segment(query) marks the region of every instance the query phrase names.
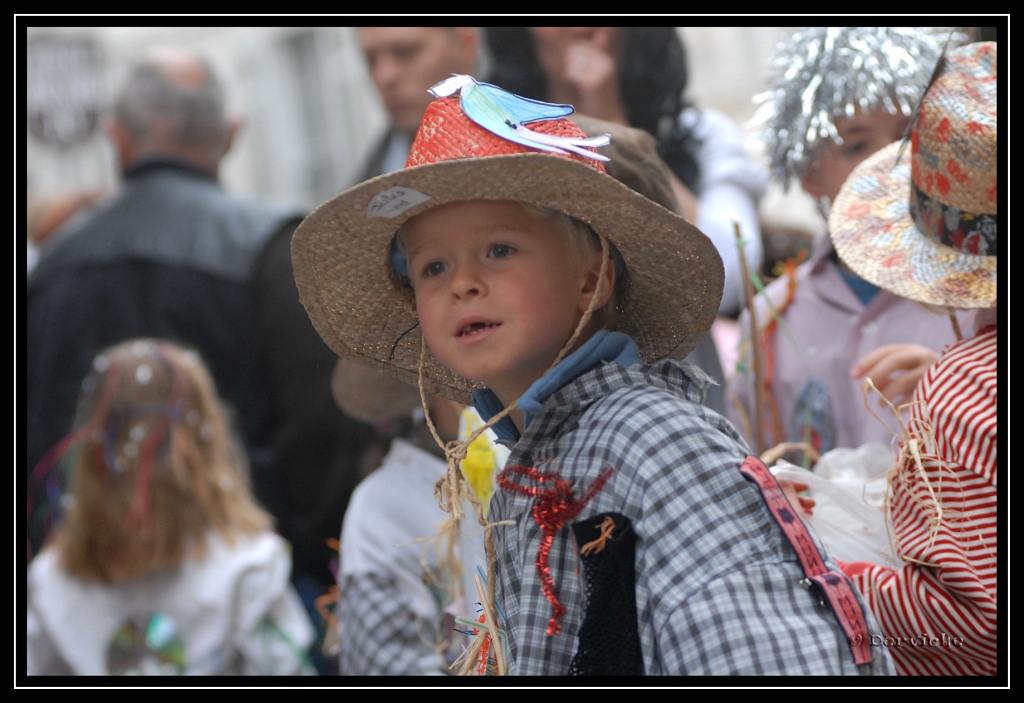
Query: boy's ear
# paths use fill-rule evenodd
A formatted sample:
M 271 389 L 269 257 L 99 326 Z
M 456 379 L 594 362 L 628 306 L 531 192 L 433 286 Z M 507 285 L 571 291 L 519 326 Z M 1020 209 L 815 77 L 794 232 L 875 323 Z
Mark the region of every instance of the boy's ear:
M 578 301 L 578 310 L 582 315 L 589 307 L 600 276 L 602 261 L 601 251 L 594 256 L 594 263 L 587 272 Z M 594 310 L 599 310 L 607 304 L 612 295 L 616 277 L 614 260 L 609 259 L 604 276 L 604 281 Z

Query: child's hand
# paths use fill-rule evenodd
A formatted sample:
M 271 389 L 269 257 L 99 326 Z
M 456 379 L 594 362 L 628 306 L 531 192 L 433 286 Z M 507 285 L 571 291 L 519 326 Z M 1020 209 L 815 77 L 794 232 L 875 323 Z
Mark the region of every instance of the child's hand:
M 809 488 L 808 484 L 795 481 L 785 480 L 779 480 L 778 482 L 796 513 L 802 517 L 812 515 L 816 500 L 807 496 L 799 495 L 799 491 L 804 491 Z
M 937 361 L 938 355 L 932 350 L 917 344 L 893 344 L 882 346 L 866 355 L 853 366 L 850 376 L 855 379 L 869 377 L 883 396 L 895 405 L 905 402 L 909 400 L 918 382 L 929 367 Z M 884 406 L 884 401 L 879 400 L 879 404 Z

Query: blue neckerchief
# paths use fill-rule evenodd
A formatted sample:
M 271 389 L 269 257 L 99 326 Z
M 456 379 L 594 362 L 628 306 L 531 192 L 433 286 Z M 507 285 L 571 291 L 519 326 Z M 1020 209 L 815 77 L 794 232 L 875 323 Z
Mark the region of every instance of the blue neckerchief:
M 839 270 L 846 283 L 857 296 L 863 305 L 867 306 L 880 289 L 880 288 L 861 278 L 839 267 Z
M 634 341 L 623 333 L 599 330 L 594 336 L 532 384 L 518 401 L 517 408 L 524 412 L 524 427 L 528 427 L 533 416 L 540 412 L 546 399 L 561 388 L 604 361 L 613 362 L 627 367 L 640 362 L 638 348 Z M 474 392 L 472 397 L 474 406 L 485 422 L 505 408 L 492 390 L 485 388 Z M 492 428 L 499 439 L 518 441 L 520 434 L 511 419 L 507 415 Z

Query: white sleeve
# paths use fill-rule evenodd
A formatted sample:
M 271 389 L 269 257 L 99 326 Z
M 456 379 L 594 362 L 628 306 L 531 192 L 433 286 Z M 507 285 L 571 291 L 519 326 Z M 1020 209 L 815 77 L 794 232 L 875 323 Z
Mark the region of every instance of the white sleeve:
M 40 612 L 35 595 L 38 590 L 37 579 L 46 577 L 47 571 L 41 563 L 51 557 L 45 552 L 36 557 L 37 563 L 29 570 L 27 596 L 28 594 L 26 652 L 26 667 L 28 675 L 70 675 L 74 673 L 61 655 L 47 628 L 45 621 Z
M 284 541 L 275 535 L 265 535 L 259 539 L 268 541 L 260 546 L 265 553 L 260 561 L 251 563 L 238 579 L 235 602 L 237 610 L 235 645 L 243 657 L 243 672 L 247 675 L 294 675 L 315 673 L 308 657 L 308 650 L 314 639 L 314 630 L 305 609 L 290 582 L 291 559 Z
M 739 313 L 743 299 L 743 282 L 733 223 L 738 221 L 744 241 L 748 269 L 758 271 L 764 258 L 758 214 L 758 202 L 766 187 L 768 174 L 756 164 L 745 149 L 739 129 L 724 114 L 708 109 L 699 111 L 688 109 L 679 118 L 688 124 L 700 142 L 698 153 L 700 179 L 696 194 L 700 202 L 696 226 L 713 241 L 722 259 L 725 275 L 725 285 L 720 311 L 725 314 Z
M 26 663 L 27 675 L 69 675 L 73 673 L 70 668 L 60 655 L 57 648 L 47 632 L 42 621 L 35 609 L 34 605 L 30 602 L 27 615 Z

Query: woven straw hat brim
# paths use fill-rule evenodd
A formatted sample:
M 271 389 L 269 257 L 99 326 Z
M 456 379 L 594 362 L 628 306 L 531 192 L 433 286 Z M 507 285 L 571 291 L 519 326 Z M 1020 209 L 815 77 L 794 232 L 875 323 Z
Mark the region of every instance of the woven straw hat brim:
M 369 367 L 364 360 L 357 361 L 347 358 L 339 358 L 332 375 L 331 388 L 335 401 L 345 414 L 357 420 L 369 424 L 398 417 L 408 417 L 421 406 L 421 400 L 417 389 L 383 374 L 379 369 Z
M 857 166 L 844 184 L 830 212 L 829 228 L 834 247 L 841 258 L 858 276 L 897 295 L 927 304 L 963 309 L 990 307 L 997 299 L 997 257 L 970 254 L 936 242 L 919 230 L 910 214 L 909 205 L 911 182 L 910 147 L 905 149 L 899 163 L 900 143 L 894 143 L 876 153 Z
M 692 224 L 586 164 L 541 152 L 446 161 L 403 169 L 359 184 L 322 205 L 301 223 L 292 238 L 293 270 L 302 302 L 319 334 L 337 354 L 379 367 L 392 378 L 417 384 L 421 339 L 412 293 L 397 286 L 389 261 L 389 249 L 394 233 L 405 221 L 433 207 L 452 202 L 477 199 L 516 200 L 560 211 L 586 222 L 618 247 L 627 265 L 628 290 L 618 307 L 618 329 L 634 338 L 645 361 L 685 357 L 698 343 L 714 321 L 723 289 L 723 264 L 712 242 Z M 424 371 L 424 390 L 466 404 L 477 386 L 443 366 L 428 353 Z M 431 198 L 391 218 L 367 218 L 368 204 L 382 191 L 399 186 L 417 191 Z

